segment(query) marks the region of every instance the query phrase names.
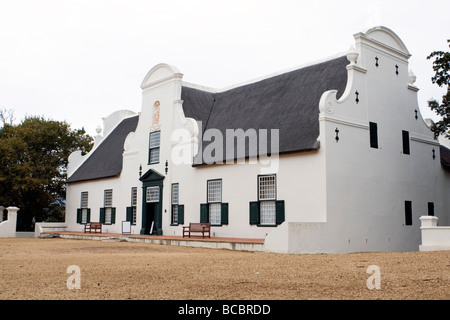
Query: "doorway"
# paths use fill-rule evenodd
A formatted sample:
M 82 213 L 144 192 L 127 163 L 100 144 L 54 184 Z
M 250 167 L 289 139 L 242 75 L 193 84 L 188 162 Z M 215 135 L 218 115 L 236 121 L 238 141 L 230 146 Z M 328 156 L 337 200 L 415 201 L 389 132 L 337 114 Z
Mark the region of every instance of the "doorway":
M 163 235 L 162 226 L 162 216 L 163 182 L 164 176 L 151 169 L 140 178 L 143 184 L 142 207 L 142 223 L 141 234 L 150 235 L 148 234 L 157 235 Z
M 157 234 L 156 221 L 156 216 L 158 208 L 158 203 L 146 203 L 146 213 L 147 217 L 146 218 L 144 234 L 152 235 L 156 235 Z

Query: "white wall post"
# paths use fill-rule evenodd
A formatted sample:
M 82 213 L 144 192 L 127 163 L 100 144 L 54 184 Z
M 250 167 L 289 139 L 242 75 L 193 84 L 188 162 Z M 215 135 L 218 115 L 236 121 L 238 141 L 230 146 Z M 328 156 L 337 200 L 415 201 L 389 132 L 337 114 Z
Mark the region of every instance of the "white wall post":
M 0 206 L 0 224 L 3 220 L 3 212 L 5 208 L 2 206 Z
M 15 237 L 16 235 L 17 217 L 17 213 L 20 209 L 19 208 L 11 206 L 7 208 L 8 212 L 8 218 L 6 221 L 0 222 L 0 237 Z
M 419 251 L 431 251 L 446 250 L 450 250 L 450 227 L 440 226 L 439 228 L 437 225 L 438 218 L 434 216 L 420 216 L 421 226 L 422 243 L 419 247 Z

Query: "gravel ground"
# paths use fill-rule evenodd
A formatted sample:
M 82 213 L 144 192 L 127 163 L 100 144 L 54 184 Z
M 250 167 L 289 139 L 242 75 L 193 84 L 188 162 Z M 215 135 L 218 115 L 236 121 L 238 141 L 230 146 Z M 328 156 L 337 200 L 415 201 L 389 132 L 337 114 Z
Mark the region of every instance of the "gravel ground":
M 377 253 L 360 253 L 337 255 L 293 255 L 241 252 L 225 250 L 168 246 L 138 243 L 85 240 L 49 239 L 12 239 L 0 239 L 0 300 L 7 300 L 68 300 L 127 300 L 305 300 L 309 299 L 320 300 L 371 300 L 376 299 L 389 300 L 393 299 L 414 300 L 450 300 L 450 251 L 431 252 Z M 73 264 L 80 268 L 81 289 L 68 290 L 67 281 L 72 274 L 67 273 L 67 268 Z M 368 290 L 367 281 L 371 275 L 366 271 L 370 265 L 379 266 L 381 289 Z

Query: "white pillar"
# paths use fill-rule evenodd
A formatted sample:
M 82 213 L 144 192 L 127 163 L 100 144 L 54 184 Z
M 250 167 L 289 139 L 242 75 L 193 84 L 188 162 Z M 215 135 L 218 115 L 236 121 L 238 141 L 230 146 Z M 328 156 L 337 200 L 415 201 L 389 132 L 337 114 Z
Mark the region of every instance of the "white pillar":
M 16 207 L 7 207 L 8 215 L 8 220 L 4 221 L 0 223 L 0 237 L 15 237 L 16 235 L 17 219 L 17 213 L 20 209 Z
M 2 206 L 0 206 L 0 222 L 4 221 L 3 220 L 3 212 L 5 208 Z
M 421 223 L 421 227 L 426 227 L 424 228 L 431 227 L 437 227 L 437 224 L 438 218 L 434 216 L 421 216 L 420 219 Z

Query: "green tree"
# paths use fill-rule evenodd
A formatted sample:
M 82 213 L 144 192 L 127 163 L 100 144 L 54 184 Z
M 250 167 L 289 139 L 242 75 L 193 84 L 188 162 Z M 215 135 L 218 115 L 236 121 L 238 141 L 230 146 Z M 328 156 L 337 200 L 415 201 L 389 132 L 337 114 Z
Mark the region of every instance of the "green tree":
M 432 82 L 440 87 L 447 86 L 447 93 L 443 97 L 441 103 L 433 99 L 429 100 L 428 103 L 429 107 L 437 114 L 442 117 L 440 121 L 436 122 L 431 128 L 434 133 L 435 138 L 442 134 L 446 137 L 450 139 L 450 52 L 435 51 L 426 58 L 430 59 L 434 58 L 433 67 L 436 75 L 431 78 Z M 447 40 L 449 44 L 450 40 Z
M 33 218 L 37 221 L 64 221 L 65 194 L 66 194 L 65 180 L 67 176 L 66 172 L 69 154 L 77 150 L 87 153 L 92 148 L 92 138 L 86 134 L 85 129 L 72 130 L 66 122 L 47 120 L 42 117 L 28 116 L 18 125 L 4 122 L 0 130 L 0 203 L 5 206 L 14 205 L 20 207 L 17 229 L 21 231 L 33 230 Z

